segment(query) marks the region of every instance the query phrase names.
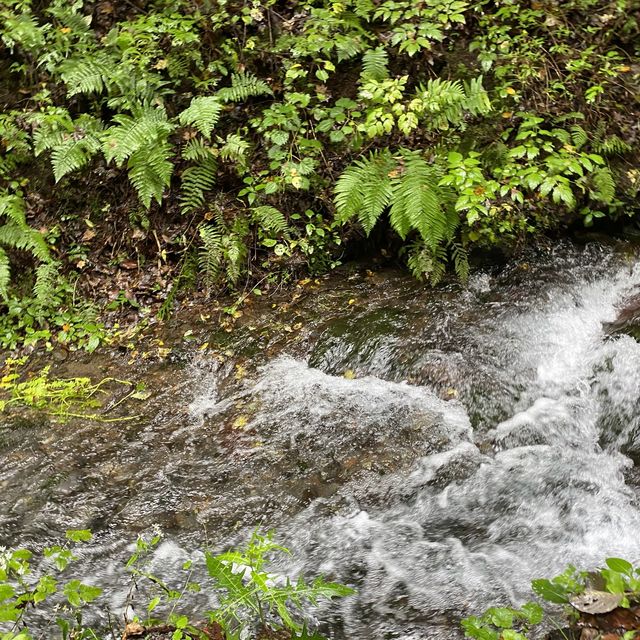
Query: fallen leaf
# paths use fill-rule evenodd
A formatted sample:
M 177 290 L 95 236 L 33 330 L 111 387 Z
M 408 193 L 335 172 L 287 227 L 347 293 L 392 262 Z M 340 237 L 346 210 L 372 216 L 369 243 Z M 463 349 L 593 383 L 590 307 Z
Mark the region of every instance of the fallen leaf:
M 569 601 L 572 606 L 580 612 L 592 614 L 601 614 L 610 612 L 617 608 L 623 598 L 623 594 L 617 594 L 601 591 L 589 590 L 584 593 L 574 597 Z
M 235 421 L 233 422 L 232 427 L 235 429 L 241 429 L 245 427 L 248 423 L 248 419 L 246 416 L 242 415 L 237 417 Z

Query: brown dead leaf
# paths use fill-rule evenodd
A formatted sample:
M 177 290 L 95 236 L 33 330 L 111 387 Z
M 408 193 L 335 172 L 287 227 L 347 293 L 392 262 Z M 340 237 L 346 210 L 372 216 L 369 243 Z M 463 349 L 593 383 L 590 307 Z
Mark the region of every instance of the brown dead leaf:
M 574 608 L 583 613 L 594 614 L 602 614 L 610 612 L 617 608 L 623 598 L 623 594 L 616 594 L 602 591 L 589 590 L 584 593 L 571 598 L 570 603 Z
M 122 636 L 123 640 L 127 640 L 130 638 L 138 638 L 143 636 L 146 632 L 145 627 L 136 622 L 132 622 L 127 624 L 124 632 Z

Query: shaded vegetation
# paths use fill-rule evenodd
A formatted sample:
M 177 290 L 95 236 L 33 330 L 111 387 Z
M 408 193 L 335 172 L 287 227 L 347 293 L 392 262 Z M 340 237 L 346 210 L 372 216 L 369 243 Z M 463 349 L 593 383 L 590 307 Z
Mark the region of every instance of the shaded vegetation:
M 116 271 L 142 271 L 148 278 L 138 285 L 161 318 L 169 317 L 180 293 L 202 284 L 213 293 L 257 285 L 267 289 L 304 273 L 318 274 L 334 267 L 370 233 L 378 247 L 403 259 L 416 277 L 438 283 L 450 265 L 462 280 L 467 279 L 469 250 L 519 246 L 537 234 L 634 216 L 640 184 L 638 160 L 640 6 L 636 0 L 496 1 L 320 0 L 293 3 L 273 0 L 158 0 L 154 2 L 1 0 L 0 9 L 0 289 L 5 315 L 0 331 L 3 346 L 54 340 L 95 348 L 102 336 L 82 295 L 99 305 L 137 303 L 134 291 L 124 301 L 108 284 Z M 29 309 L 27 325 L 15 309 Z

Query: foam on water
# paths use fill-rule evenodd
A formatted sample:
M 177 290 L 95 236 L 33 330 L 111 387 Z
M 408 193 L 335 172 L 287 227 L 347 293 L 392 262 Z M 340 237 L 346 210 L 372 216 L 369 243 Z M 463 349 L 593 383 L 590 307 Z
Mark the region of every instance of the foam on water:
M 365 640 L 374 632 L 385 637 L 410 637 L 416 627 L 427 637 L 451 636 L 443 612 L 474 613 L 496 601 L 519 602 L 527 598 L 530 579 L 560 572 L 566 564 L 595 565 L 611 554 L 640 560 L 640 514 L 637 491 L 625 483 L 625 474 L 634 464 L 625 454 L 640 453 L 640 433 L 637 408 L 640 397 L 640 345 L 628 337 L 606 339 L 601 323 L 615 319 L 616 307 L 640 280 L 640 271 L 623 266 L 608 276 L 578 278 L 574 285 L 547 289 L 522 312 L 517 307 L 503 312 L 483 338 L 505 369 L 497 373 L 517 388 L 509 417 L 475 438 L 454 439 L 444 449 L 417 460 L 409 471 L 384 478 L 386 504 L 355 500 L 337 515 L 326 517 L 317 503 L 292 520 L 286 528 L 299 556 L 306 559 L 295 568 L 320 569 L 359 585 L 359 597 L 343 604 L 341 614 L 344 637 Z M 291 405 L 314 391 L 289 379 L 285 396 Z M 443 424 L 459 422 L 459 404 L 446 403 Z M 336 390 L 352 383 L 334 377 Z M 463 350 L 452 351 L 452 357 L 474 357 Z M 369 412 L 376 413 L 380 405 L 366 403 Z M 420 393 L 419 388 L 405 387 L 412 396 Z

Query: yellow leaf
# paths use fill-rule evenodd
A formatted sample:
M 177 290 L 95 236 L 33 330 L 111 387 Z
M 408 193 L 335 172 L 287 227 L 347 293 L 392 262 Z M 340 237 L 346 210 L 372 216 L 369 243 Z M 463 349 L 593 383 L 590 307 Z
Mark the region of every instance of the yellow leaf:
M 344 372 L 343 377 L 346 379 L 351 380 L 355 378 L 355 373 L 353 370 L 349 369 L 348 369 Z
M 235 429 L 241 429 L 245 427 L 248 423 L 248 419 L 246 416 L 242 415 L 237 417 L 232 426 Z
M 349 299 L 348 304 L 351 305 L 355 304 L 356 300 L 357 299 L 351 298 L 353 299 Z
M 503 118 L 508 119 L 512 117 L 513 113 L 509 111 L 506 111 L 501 114 Z
M 509 87 L 505 89 L 505 92 L 509 95 L 515 95 L 516 91 L 511 87 Z

